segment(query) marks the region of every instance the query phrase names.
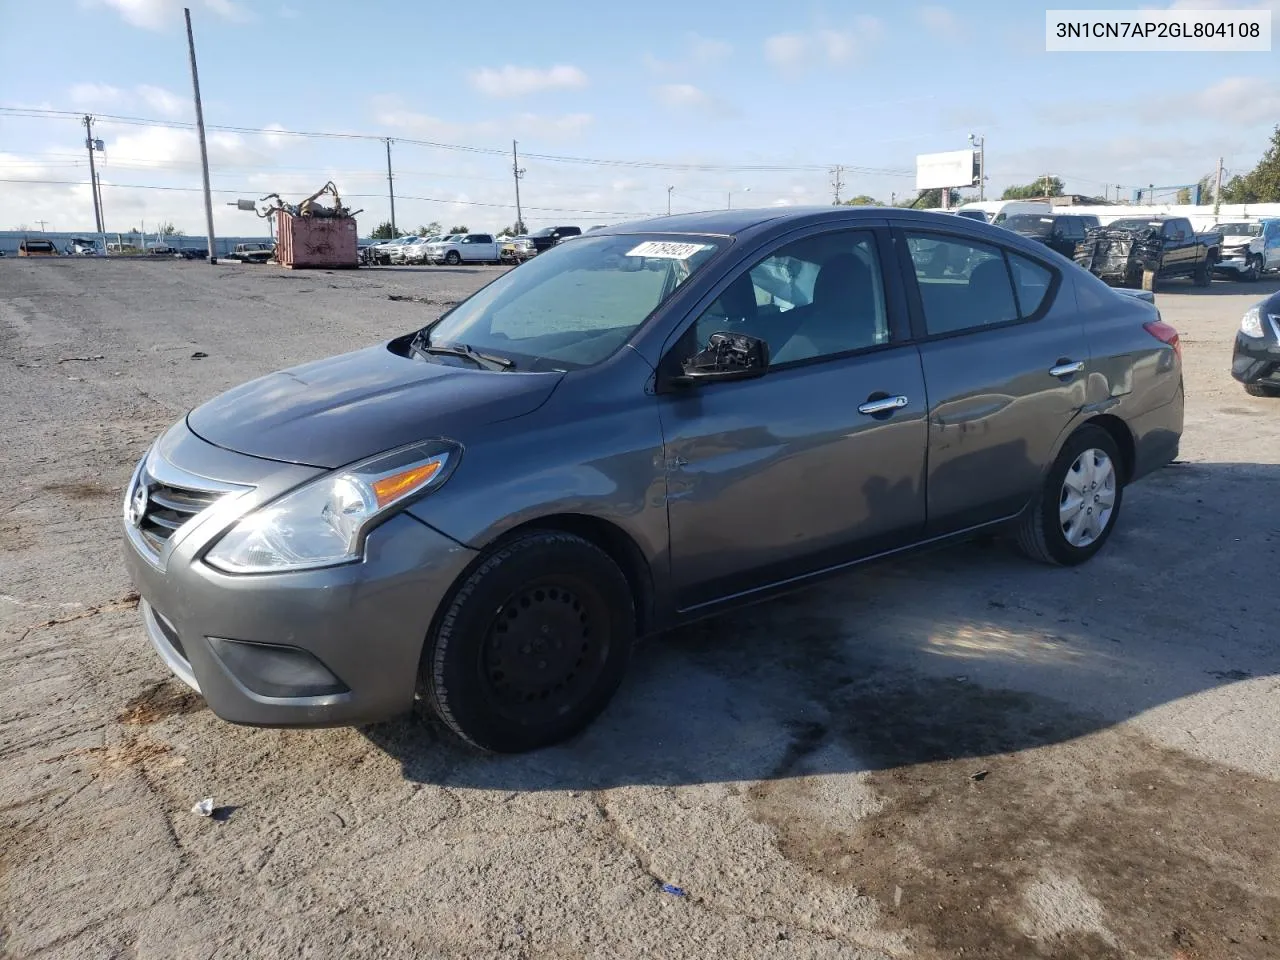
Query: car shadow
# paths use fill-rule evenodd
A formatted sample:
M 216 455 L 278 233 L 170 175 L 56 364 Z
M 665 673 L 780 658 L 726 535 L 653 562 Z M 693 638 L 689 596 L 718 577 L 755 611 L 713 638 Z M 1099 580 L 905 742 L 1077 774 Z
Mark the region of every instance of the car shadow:
M 990 757 L 1072 740 L 1229 683 L 1280 672 L 1271 603 L 1280 524 L 1245 506 L 1270 500 L 1280 480 L 1280 465 L 1186 464 L 1179 461 L 1127 490 L 1122 519 L 1104 550 L 1081 568 L 1055 568 L 1029 563 L 997 539 L 975 542 L 872 565 L 814 588 L 683 628 L 639 645 L 625 686 L 604 714 L 581 735 L 557 747 L 519 756 L 484 755 L 462 744 L 437 722 L 409 719 L 363 728 L 368 739 L 399 761 L 406 780 L 456 787 L 527 791 L 758 781 L 801 775 L 885 770 L 934 761 Z

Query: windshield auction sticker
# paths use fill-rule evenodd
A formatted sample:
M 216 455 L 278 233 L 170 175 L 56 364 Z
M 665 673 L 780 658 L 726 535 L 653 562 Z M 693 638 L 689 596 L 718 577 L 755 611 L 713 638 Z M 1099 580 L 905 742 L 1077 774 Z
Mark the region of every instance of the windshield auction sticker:
M 1265 9 L 1182 9 L 1168 10 L 1141 9 L 1137 10 L 1046 10 L 1046 52 L 1225 52 L 1238 51 L 1267 52 L 1272 51 L 1272 11 Z
M 663 259 L 686 260 L 698 252 L 709 248 L 708 244 L 647 241 L 640 244 L 624 254 L 629 257 L 643 257 Z

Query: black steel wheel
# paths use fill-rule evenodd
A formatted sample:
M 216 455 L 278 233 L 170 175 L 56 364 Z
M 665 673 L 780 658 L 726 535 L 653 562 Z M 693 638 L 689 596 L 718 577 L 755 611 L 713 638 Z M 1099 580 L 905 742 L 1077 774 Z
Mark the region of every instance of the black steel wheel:
M 608 555 L 585 539 L 563 532 L 539 531 L 516 538 L 493 551 L 462 581 L 445 608 L 424 653 L 419 681 L 431 709 L 459 736 L 482 749 L 506 753 L 521 752 L 557 743 L 587 726 L 609 702 L 625 674 L 635 636 L 634 604 L 628 581 Z

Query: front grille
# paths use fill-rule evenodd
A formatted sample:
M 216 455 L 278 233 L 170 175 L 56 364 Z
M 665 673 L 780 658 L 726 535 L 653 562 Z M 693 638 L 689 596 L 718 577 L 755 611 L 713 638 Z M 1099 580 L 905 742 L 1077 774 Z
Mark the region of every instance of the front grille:
M 148 494 L 147 505 L 138 527 L 139 534 L 155 553 L 159 554 L 170 537 L 194 516 L 213 504 L 225 494 L 221 491 L 198 489 L 168 485 L 157 482 L 144 471 L 139 478 L 139 482 L 147 485 Z

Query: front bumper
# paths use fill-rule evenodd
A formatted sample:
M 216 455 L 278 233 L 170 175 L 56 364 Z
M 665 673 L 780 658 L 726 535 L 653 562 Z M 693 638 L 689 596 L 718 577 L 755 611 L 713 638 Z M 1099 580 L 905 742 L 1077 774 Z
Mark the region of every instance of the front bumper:
M 191 476 L 202 466 L 220 481 L 232 480 L 249 492 L 230 495 L 182 524 L 158 555 L 126 520 L 125 564 L 141 599 L 140 609 L 148 639 L 173 673 L 204 696 L 214 713 L 231 722 L 260 726 L 333 726 L 373 722 L 403 714 L 412 708 L 422 648 L 438 606 L 475 554 L 408 514 L 396 514 L 369 534 L 363 561 L 331 568 L 276 574 L 232 576 L 207 566 L 200 558 L 235 519 L 298 483 L 299 468 L 232 454 L 206 444 L 180 424 L 163 437 L 158 449 Z
M 1254 338 L 1237 331 L 1234 345 L 1231 372 L 1234 379 L 1245 384 L 1266 384 L 1280 387 L 1280 323 L 1274 316 L 1263 315 L 1264 338 Z
M 1245 253 L 1238 253 L 1234 251 L 1226 251 L 1223 256 L 1213 264 L 1213 272 L 1217 274 L 1236 275 L 1242 275 L 1249 269 L 1250 259 Z

